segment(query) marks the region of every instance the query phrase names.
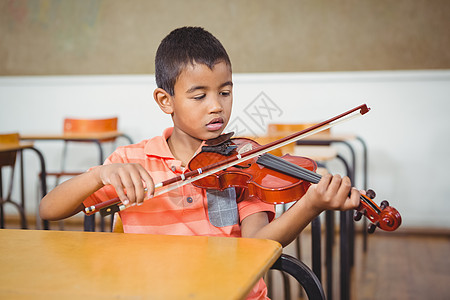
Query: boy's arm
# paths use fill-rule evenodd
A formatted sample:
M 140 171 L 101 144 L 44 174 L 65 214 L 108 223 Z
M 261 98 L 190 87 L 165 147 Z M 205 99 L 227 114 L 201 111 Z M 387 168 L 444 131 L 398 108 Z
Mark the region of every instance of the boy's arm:
M 266 212 L 261 212 L 250 215 L 243 220 L 241 226 L 242 236 L 247 237 L 271 239 L 279 242 L 284 247 L 291 243 L 310 222 L 324 210 L 346 210 L 358 207 L 360 193 L 356 189 L 352 189 L 348 177 L 341 178 L 337 175 L 333 176 L 325 175 L 317 185 L 313 185 L 308 189 L 307 193 L 288 210 L 269 224 Z M 352 195 L 348 198 L 350 190 Z
M 49 192 L 41 201 L 39 209 L 41 218 L 47 220 L 60 220 L 71 216 L 83 210 L 84 207 L 82 203 L 87 197 L 99 189 L 103 186 L 95 173 L 97 168 L 74 177 L 62 183 Z
M 154 186 L 152 178 L 149 174 L 141 165 L 133 163 L 119 164 L 109 164 L 96 167 L 87 172 L 72 178 L 59 185 L 51 191 L 41 200 L 40 207 L 40 215 L 42 219 L 49 220 L 60 220 L 71 216 L 83 210 L 83 201 L 93 193 L 106 185 L 112 185 L 115 189 L 122 203 L 126 205 L 139 204 L 143 203 L 145 195 L 152 195 L 154 191 Z M 148 191 L 143 190 L 146 186 Z

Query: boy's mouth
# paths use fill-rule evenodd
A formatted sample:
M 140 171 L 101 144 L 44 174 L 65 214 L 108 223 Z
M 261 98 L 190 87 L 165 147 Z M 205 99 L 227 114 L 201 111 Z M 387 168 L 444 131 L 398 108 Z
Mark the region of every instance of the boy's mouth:
M 209 122 L 206 126 L 208 130 L 212 131 L 216 131 L 221 129 L 223 127 L 224 121 L 222 118 L 215 118 Z

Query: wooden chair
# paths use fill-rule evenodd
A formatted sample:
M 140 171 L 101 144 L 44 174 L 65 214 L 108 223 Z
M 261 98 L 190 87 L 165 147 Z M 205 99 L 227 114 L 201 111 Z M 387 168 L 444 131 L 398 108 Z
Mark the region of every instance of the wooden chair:
M 111 117 L 113 118 L 95 119 L 65 118 L 63 126 L 63 132 L 65 136 L 69 137 L 71 136 L 78 137 L 82 135 L 99 133 L 114 132 L 118 131 L 118 117 Z M 57 186 L 63 177 L 70 177 L 78 175 L 86 171 L 87 170 L 67 170 L 68 155 L 69 145 L 72 143 L 87 143 L 86 141 L 72 140 L 68 139 L 64 140 L 64 144 L 62 154 L 60 165 L 60 169 L 57 171 L 50 171 L 46 173 L 46 176 L 55 178 L 54 186 Z M 95 221 L 94 216 L 85 216 L 85 230 L 91 231 Z M 117 138 L 107 138 L 98 140 L 98 143 L 114 143 Z M 101 228 L 104 232 L 104 222 L 101 218 Z M 59 222 L 60 229 L 64 228 L 63 223 Z M 103 160 L 103 156 L 101 152 L 100 156 L 100 160 Z M 87 224 L 91 224 L 87 230 Z M 87 221 L 88 218 L 91 221 Z
M 74 135 L 94 133 L 112 132 L 117 131 L 118 127 L 118 117 L 102 119 L 84 119 L 64 118 L 64 135 Z M 59 179 L 64 176 L 72 176 L 80 174 L 84 171 L 79 170 L 75 171 L 66 171 L 66 167 L 68 152 L 68 147 L 70 143 L 86 143 L 82 141 L 66 140 L 65 139 L 62 155 L 60 170 L 52 172 L 47 172 L 47 176 L 52 176 L 56 177 L 56 183 L 55 185 L 59 184 Z M 100 143 L 109 142 L 114 142 L 116 138 L 108 138 L 99 141 Z
M 0 151 L 0 208 L 1 228 L 4 228 L 4 212 L 3 210 L 4 204 L 9 203 L 16 207 L 19 212 L 21 220 L 21 225 L 22 229 L 27 229 L 27 222 L 24 210 L 23 196 L 23 180 L 22 182 L 21 190 L 22 194 L 22 203 L 20 204 L 16 202 L 11 199 L 13 189 L 15 169 L 17 155 L 19 150 L 7 150 L 5 151 Z M 5 149 L 18 147 L 20 142 L 20 138 L 18 133 L 12 133 L 10 134 L 0 134 L 0 144 L 5 146 Z M 11 171 L 10 170 L 9 182 L 5 198 L 3 195 L 3 184 L 2 171 L 3 167 L 9 167 Z

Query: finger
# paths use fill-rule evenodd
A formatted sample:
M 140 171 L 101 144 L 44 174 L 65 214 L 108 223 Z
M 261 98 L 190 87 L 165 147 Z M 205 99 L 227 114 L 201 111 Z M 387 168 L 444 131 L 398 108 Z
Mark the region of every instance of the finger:
M 130 201 L 125 193 L 124 188 L 120 179 L 120 177 L 116 174 L 111 177 L 109 181 L 110 183 L 114 188 L 121 202 L 126 206 L 130 204 Z
M 360 199 L 361 193 L 355 188 L 353 188 L 352 187 L 350 196 L 344 204 L 344 210 L 355 209 L 359 207 L 360 203 Z
M 125 190 L 126 195 L 131 204 L 136 203 L 136 199 L 135 186 L 133 182 L 133 180 L 128 170 L 121 169 L 120 168 L 119 173 L 120 180 Z
M 325 194 L 331 181 L 332 181 L 333 176 L 331 174 L 327 174 L 322 177 L 317 185 L 316 190 L 318 192 L 322 194 Z
M 345 176 L 340 180 L 338 188 L 336 191 L 336 196 L 340 199 L 348 199 L 350 192 L 351 187 L 352 189 L 351 182 L 348 176 Z
M 145 189 L 144 184 L 141 178 L 140 173 L 141 172 L 133 171 L 130 175 L 133 185 L 135 196 L 136 197 L 135 200 L 137 205 L 142 205 L 145 195 Z
M 153 197 L 155 188 L 154 187 L 154 182 L 152 178 L 148 172 L 143 167 L 141 171 L 140 169 L 140 175 L 143 180 L 144 180 L 146 188 L 146 199 L 151 198 Z
M 334 174 L 336 175 L 333 175 L 330 183 L 327 189 L 327 194 L 331 196 L 331 195 L 335 196 L 336 195 L 342 197 L 342 195 L 339 195 L 339 194 L 341 187 L 343 178 L 338 174 Z M 348 192 L 347 193 L 348 195 Z

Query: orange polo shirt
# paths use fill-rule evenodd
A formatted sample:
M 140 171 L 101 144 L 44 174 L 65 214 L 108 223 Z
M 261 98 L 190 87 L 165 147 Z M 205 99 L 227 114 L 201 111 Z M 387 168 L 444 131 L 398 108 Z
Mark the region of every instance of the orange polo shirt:
M 275 215 L 274 205 L 257 200 L 244 200 L 236 203 L 239 192 L 232 188 L 221 191 L 200 189 L 190 184 L 178 188 L 145 201 L 143 205 L 131 207 L 119 212 L 125 233 L 138 233 L 172 235 L 189 235 L 208 236 L 241 237 L 240 223 L 246 217 L 254 213 L 264 211 L 268 213 L 269 220 L 272 221 Z M 172 134 L 173 128 L 169 128 L 164 131 L 163 135 L 135 144 L 120 147 L 106 159 L 105 164 L 118 163 L 139 163 L 149 172 L 155 184 L 181 174 L 184 170 L 181 166 L 181 161 L 175 159 L 171 152 L 167 143 L 167 138 Z M 87 207 L 117 197 L 114 187 L 109 185 L 102 188 L 87 198 L 83 203 Z M 267 299 L 267 287 L 261 278 L 246 299 Z
M 267 211 L 270 221 L 275 217 L 274 205 L 257 200 L 243 200 L 236 204 L 236 199 L 239 195 L 239 191 L 232 188 L 222 191 L 201 189 L 188 184 L 174 190 L 145 201 L 143 205 L 127 208 L 119 213 L 126 233 L 139 233 L 173 235 L 189 235 L 210 236 L 241 237 L 240 223 L 246 217 L 256 212 Z M 181 161 L 175 159 L 172 154 L 167 143 L 167 139 L 171 134 L 174 128 L 169 128 L 164 131 L 163 135 L 135 144 L 120 147 L 106 160 L 104 164 L 117 163 L 139 163 L 149 172 L 155 184 L 181 174 L 184 170 L 181 166 Z M 117 197 L 115 190 L 112 186 L 108 185 L 97 191 L 83 202 L 86 207 Z

